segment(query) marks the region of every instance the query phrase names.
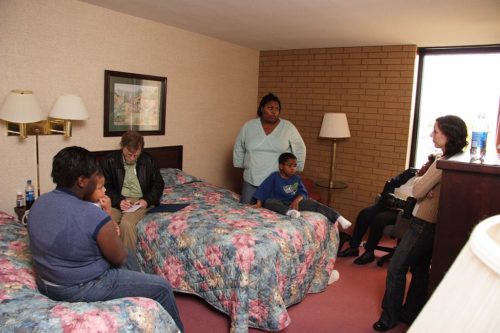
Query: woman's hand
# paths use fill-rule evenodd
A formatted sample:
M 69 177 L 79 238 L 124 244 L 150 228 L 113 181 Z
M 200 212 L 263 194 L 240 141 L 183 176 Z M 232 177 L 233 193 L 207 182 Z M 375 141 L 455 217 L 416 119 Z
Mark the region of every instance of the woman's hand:
M 118 224 L 114 221 L 112 221 L 113 224 L 116 232 L 119 237 L 120 235 L 120 229 Z

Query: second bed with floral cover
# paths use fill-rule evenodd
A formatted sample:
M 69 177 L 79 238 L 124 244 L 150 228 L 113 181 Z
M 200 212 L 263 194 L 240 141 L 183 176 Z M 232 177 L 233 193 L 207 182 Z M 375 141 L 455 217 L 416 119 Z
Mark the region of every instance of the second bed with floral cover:
M 325 289 L 334 266 L 339 240 L 337 227 L 320 214 L 311 212 L 302 212 L 302 218 L 294 219 L 263 209 L 256 209 L 240 204 L 235 193 L 204 182 L 177 169 L 161 169 L 165 184 L 162 204 L 185 203 L 190 205 L 174 213 L 149 213 L 138 225 L 138 254 L 140 263 L 145 271 L 163 276 L 168 279 L 176 291 L 197 294 L 214 307 L 231 317 L 231 332 L 247 332 L 249 326 L 271 331 L 282 330 L 292 322 L 286 308 L 301 301 L 307 293 L 321 292 Z

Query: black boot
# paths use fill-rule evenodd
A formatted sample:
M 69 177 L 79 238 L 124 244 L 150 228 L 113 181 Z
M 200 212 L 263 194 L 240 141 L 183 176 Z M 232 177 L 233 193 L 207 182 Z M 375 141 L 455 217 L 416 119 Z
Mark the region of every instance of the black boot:
M 357 256 L 359 255 L 359 251 L 358 247 L 350 247 L 342 251 L 338 252 L 337 257 L 348 257 Z
M 354 264 L 359 265 L 364 265 L 374 261 L 375 258 L 374 253 L 373 251 L 365 251 L 363 254 L 354 260 Z

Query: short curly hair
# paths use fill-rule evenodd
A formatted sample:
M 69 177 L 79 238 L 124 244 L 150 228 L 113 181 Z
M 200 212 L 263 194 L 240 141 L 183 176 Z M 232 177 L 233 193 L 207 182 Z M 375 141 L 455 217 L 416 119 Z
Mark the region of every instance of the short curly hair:
M 460 117 L 453 115 L 446 115 L 436 119 L 436 122 L 439 128 L 447 138 L 447 142 L 445 146 L 444 156 L 450 157 L 458 153 L 463 151 L 464 147 L 468 146 L 467 137 L 467 127 L 464 121 Z
M 70 188 L 74 185 L 80 176 L 83 176 L 89 178 L 94 174 L 100 171 L 98 163 L 96 159 L 89 151 L 84 148 L 76 146 L 70 146 L 72 147 L 67 147 L 61 150 L 54 156 L 51 175 L 55 184 L 60 187 Z
M 282 153 L 279 157 L 279 161 L 278 159 L 279 164 L 284 164 L 290 160 L 297 160 L 297 158 L 294 154 L 289 152 L 284 152 L 286 153 Z

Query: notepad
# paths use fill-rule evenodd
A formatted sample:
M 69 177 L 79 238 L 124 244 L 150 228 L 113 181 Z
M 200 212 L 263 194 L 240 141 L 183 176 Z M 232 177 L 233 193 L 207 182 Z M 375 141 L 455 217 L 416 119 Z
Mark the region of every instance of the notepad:
M 149 210 L 147 213 L 151 213 L 168 212 L 176 212 L 190 205 L 188 204 L 190 203 L 187 203 L 183 204 L 161 204 Z
M 131 207 L 124 211 L 125 212 L 134 212 L 136 211 L 142 207 L 141 205 L 137 203 L 137 204 L 132 205 Z

